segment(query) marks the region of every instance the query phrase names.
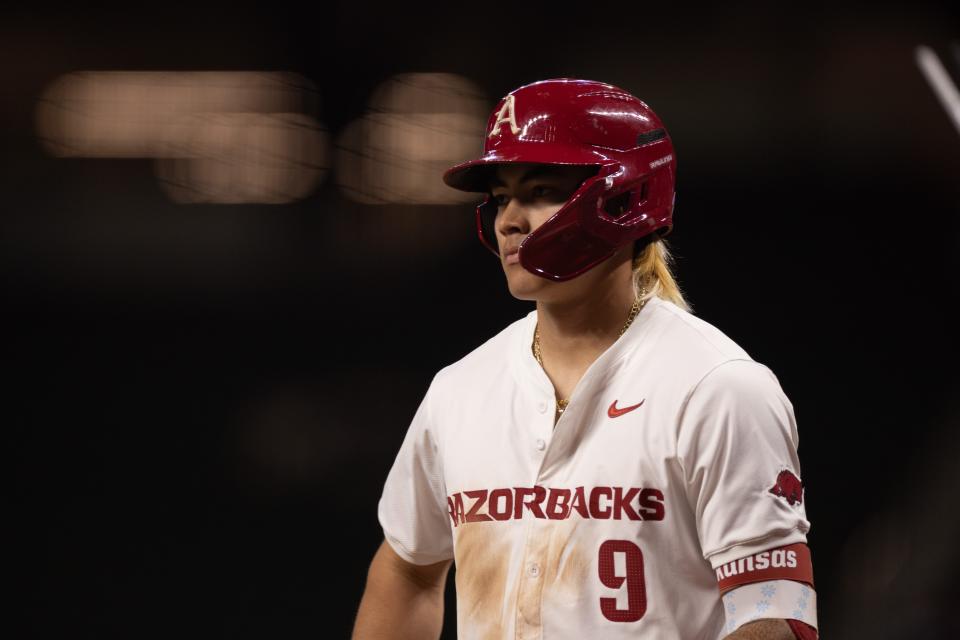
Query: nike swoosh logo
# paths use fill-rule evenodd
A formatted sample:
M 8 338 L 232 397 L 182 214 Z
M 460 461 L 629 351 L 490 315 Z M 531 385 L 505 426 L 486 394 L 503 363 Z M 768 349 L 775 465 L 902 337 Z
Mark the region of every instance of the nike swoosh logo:
M 636 404 L 628 407 L 618 408 L 616 406 L 617 401 L 615 399 L 608 409 L 608 416 L 611 418 L 616 418 L 632 411 L 640 407 L 645 401 L 645 399 Z

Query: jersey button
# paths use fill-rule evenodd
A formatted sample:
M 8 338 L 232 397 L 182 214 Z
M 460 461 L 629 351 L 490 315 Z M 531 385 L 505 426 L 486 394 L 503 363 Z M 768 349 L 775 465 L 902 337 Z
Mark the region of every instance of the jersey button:
M 540 401 L 538 405 L 538 411 L 541 413 L 545 413 L 547 409 L 547 403 L 544 401 Z
M 546 445 L 545 441 L 542 439 L 537 439 L 535 444 L 537 449 L 537 450 L 542 451 L 545 449 Z
M 529 568 L 529 575 L 534 578 L 538 577 L 540 573 L 540 569 L 538 565 L 536 564 L 532 564 Z

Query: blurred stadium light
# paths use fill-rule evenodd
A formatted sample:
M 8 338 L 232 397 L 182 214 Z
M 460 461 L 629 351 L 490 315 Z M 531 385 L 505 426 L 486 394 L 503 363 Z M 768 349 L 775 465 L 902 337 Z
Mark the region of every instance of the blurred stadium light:
M 130 158 L 158 158 L 157 174 L 170 198 L 179 203 L 283 203 L 306 197 L 322 179 L 327 169 L 327 137 L 320 124 L 304 113 L 316 91 L 311 82 L 298 74 L 278 72 L 157 72 L 89 71 L 71 73 L 57 79 L 45 90 L 35 112 L 37 133 L 45 150 L 56 157 Z
M 376 90 L 370 102 L 368 114 L 348 125 L 339 140 L 337 154 L 338 183 L 346 196 L 363 204 L 427 204 L 438 205 L 470 202 L 475 197 L 448 188 L 440 179 L 443 171 L 451 165 L 477 155 L 481 150 L 484 125 L 488 107 L 482 91 L 470 81 L 460 76 L 443 73 L 412 73 L 395 75 Z
M 172 137 L 169 152 L 161 155 L 156 162 L 157 176 L 169 197 L 177 203 L 253 203 L 280 204 L 303 198 L 311 193 L 327 169 L 327 135 L 312 118 L 297 113 L 210 113 L 191 116 L 177 128 L 178 134 Z

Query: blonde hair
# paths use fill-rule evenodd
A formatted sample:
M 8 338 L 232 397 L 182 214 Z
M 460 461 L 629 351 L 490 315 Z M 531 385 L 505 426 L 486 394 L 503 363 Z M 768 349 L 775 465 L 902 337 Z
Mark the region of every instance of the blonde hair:
M 687 311 L 692 311 L 691 307 L 687 302 L 671 270 L 673 259 L 666 241 L 661 238 L 656 238 L 638 252 L 635 250 L 632 264 L 634 289 L 637 296 L 644 290 L 643 299 L 649 299 L 655 296 L 668 301 Z

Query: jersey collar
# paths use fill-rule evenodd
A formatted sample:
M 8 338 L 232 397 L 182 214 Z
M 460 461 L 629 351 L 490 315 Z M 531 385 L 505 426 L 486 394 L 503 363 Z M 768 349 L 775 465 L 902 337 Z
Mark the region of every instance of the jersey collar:
M 652 297 L 642 308 L 624 334 L 620 337 L 590 365 L 577 385 L 569 400 L 573 401 L 585 387 L 593 386 L 596 378 L 608 378 L 615 370 L 624 358 L 631 353 L 649 332 L 652 317 L 657 314 L 658 308 L 665 303 L 659 297 Z M 535 308 L 521 320 L 511 342 L 510 351 L 511 369 L 522 389 L 528 389 L 538 395 L 546 395 L 552 397 L 554 393 L 553 385 L 532 353 L 532 343 L 537 321 L 537 312 Z

